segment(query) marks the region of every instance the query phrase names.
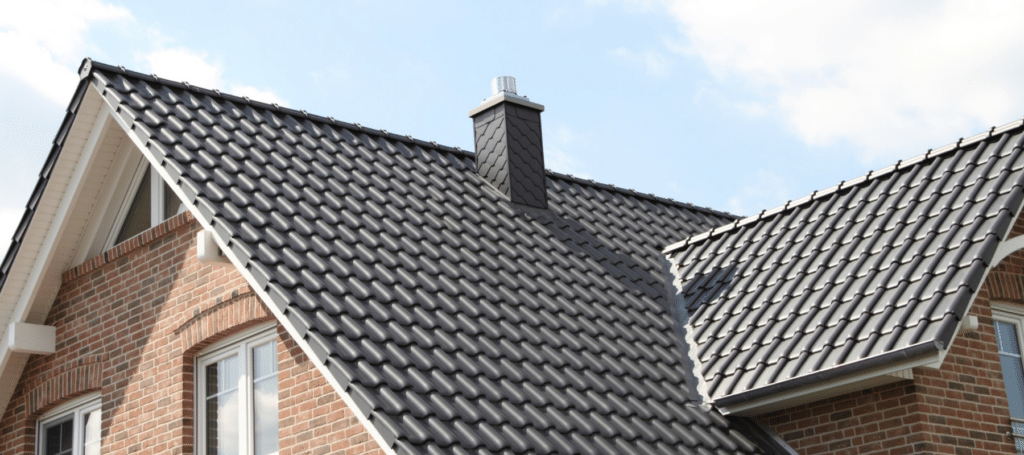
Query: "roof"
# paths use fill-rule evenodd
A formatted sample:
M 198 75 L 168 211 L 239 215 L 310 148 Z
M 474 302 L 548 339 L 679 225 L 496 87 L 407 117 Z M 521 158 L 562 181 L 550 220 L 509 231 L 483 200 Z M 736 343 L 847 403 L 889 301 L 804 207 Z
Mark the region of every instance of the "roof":
M 689 238 L 667 248 L 678 290 L 691 313 L 690 322 L 708 392 L 717 405 L 728 406 L 894 362 L 937 352 L 948 347 L 986 274 L 1000 241 L 1005 239 L 1024 202 L 1024 159 L 1021 155 L 1022 122 L 1017 122 L 900 163 L 774 209 Z
M 727 214 L 548 172 L 549 210 L 524 209 L 509 203 L 474 172 L 472 153 L 165 80 L 86 60 L 77 99 L 89 85 L 101 94 L 121 126 L 220 245 L 285 326 L 385 446 L 398 453 L 764 453 L 740 433 L 752 427 L 697 405 L 674 330 L 658 253 L 670 241 L 735 220 Z M 36 207 L 32 201 L 5 264 L 15 255 Z M 60 157 L 60 134 L 49 162 Z M 45 169 L 39 186 L 48 184 Z

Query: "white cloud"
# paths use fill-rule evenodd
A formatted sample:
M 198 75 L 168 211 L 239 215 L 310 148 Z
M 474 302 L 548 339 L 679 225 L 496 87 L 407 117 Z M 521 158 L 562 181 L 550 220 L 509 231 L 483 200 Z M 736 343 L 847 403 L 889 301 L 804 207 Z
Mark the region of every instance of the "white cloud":
M 276 103 L 282 106 L 287 106 L 287 102 L 270 90 L 259 89 L 255 87 L 247 85 L 243 85 L 231 84 L 228 89 L 229 93 L 239 96 L 246 96 L 252 99 L 266 103 Z
M 94 0 L 34 0 L 4 4 L 0 16 L 0 60 L 7 63 L 0 66 L 0 71 L 25 83 L 56 104 L 63 105 L 68 102 L 77 84 L 78 78 L 76 71 L 83 55 L 93 48 L 89 34 L 91 28 L 101 25 L 114 25 L 131 26 L 131 32 L 139 39 L 146 40 L 151 50 L 141 54 L 140 58 L 148 67 L 145 72 L 154 73 L 163 78 L 188 82 L 201 87 L 221 89 L 231 93 L 269 103 L 287 104 L 282 98 L 271 91 L 248 85 L 224 81 L 223 65 L 203 51 L 173 45 L 173 40 L 165 36 L 157 28 L 139 26 L 129 9 Z
M 557 147 L 545 148 L 545 167 L 560 173 L 572 175 L 579 178 L 588 179 L 592 178 L 586 172 L 582 170 L 581 165 L 578 161 Z
M 748 102 L 739 102 L 734 104 L 735 108 L 739 110 L 750 117 L 763 117 L 769 114 L 769 108 L 762 103 L 746 101 Z
M 7 2 L 3 7 L 4 13 L 0 18 L 0 28 L 11 33 L 38 43 L 52 53 L 60 57 L 77 57 L 84 44 L 84 38 L 90 27 L 100 22 L 133 21 L 133 17 L 127 9 L 104 3 L 98 0 L 40 0 L 30 1 Z
M 558 143 L 563 144 L 569 144 L 576 141 L 577 137 L 577 134 L 569 128 L 563 125 L 556 128 L 554 137 Z
M 6 251 L 9 247 L 13 238 L 13 234 L 26 210 L 20 206 L 0 206 L 0 250 Z
M 798 136 L 811 146 L 848 142 L 860 148 L 864 161 L 890 160 L 922 152 L 921 147 L 937 147 L 990 126 L 1006 123 L 1020 116 L 1024 101 L 1024 86 L 1020 82 L 1024 69 L 1024 31 L 1019 19 L 1024 16 L 1024 3 L 957 0 L 912 3 L 880 1 L 850 2 L 818 2 L 807 0 L 700 2 L 666 0 L 667 7 L 689 40 L 682 52 L 699 58 L 726 83 L 738 82 L 765 93 Z
M 222 82 L 223 66 L 218 62 L 211 62 L 206 52 L 198 51 L 182 47 L 174 47 L 155 50 L 144 55 L 143 58 L 149 66 L 150 71 L 161 78 L 188 82 L 192 85 L 213 89 L 219 89 L 223 87 Z
M 733 213 L 747 216 L 764 209 L 769 209 L 784 203 L 792 198 L 793 191 L 790 182 L 776 174 L 763 169 L 757 171 L 756 175 L 749 184 L 738 189 L 728 200 L 729 211 Z
M 550 135 L 549 139 L 552 143 L 545 147 L 545 167 L 557 172 L 568 174 L 581 178 L 588 179 L 592 178 L 585 171 L 581 163 L 563 150 L 563 147 L 569 147 L 578 140 L 579 135 L 571 129 L 563 125 L 554 128 L 554 133 Z
M 618 3 L 620 3 L 627 7 L 630 12 L 646 12 L 654 9 L 657 5 L 657 0 L 619 0 Z M 603 6 L 610 2 L 610 0 L 585 0 L 585 4 Z
M 52 102 L 62 105 L 67 103 L 77 83 L 76 69 L 81 58 L 89 48 L 88 32 L 91 27 L 103 23 L 130 23 L 135 20 L 127 9 L 107 4 L 97 0 L 70 1 L 66 0 L 50 1 L 34 0 L 4 3 L 0 17 L 0 61 L 8 62 L 0 67 L 0 71 L 23 81 Z
M 182 47 L 171 47 L 158 49 L 141 56 L 149 66 L 149 71 L 162 78 L 187 82 L 192 85 L 212 89 L 219 89 L 238 96 L 246 96 L 257 101 L 287 105 L 286 101 L 271 90 L 261 89 L 250 85 L 230 83 L 225 82 L 223 76 L 224 72 L 223 65 L 218 61 L 214 60 L 205 52 Z
M 6 142 L 0 143 L 0 157 L 9 163 L 32 162 L 47 153 L 57 125 L 52 124 L 55 111 L 58 124 L 63 115 L 61 110 L 70 100 L 79 81 L 77 73 L 82 58 L 90 53 L 103 54 L 94 41 L 92 30 L 102 27 L 108 30 L 120 28 L 124 38 L 134 40 L 129 47 L 143 50 L 138 57 L 147 68 L 133 68 L 147 72 L 155 72 L 162 77 L 186 80 L 193 84 L 210 88 L 224 88 L 260 101 L 285 105 L 284 101 L 273 92 L 231 81 L 226 83 L 220 63 L 203 52 L 175 45 L 174 40 L 162 34 L 159 29 L 138 23 L 130 10 L 98 0 L 30 0 L 26 1 L 4 1 L 0 6 L 0 85 L 0 101 L 12 104 L 0 106 L 5 113 L 17 112 L 16 123 L 5 124 L 0 130 L 18 130 L 1 136 Z M 0 200 L 0 249 L 6 247 L 24 211 L 24 200 L 19 197 Z M 36 180 L 9 178 L 7 193 L 28 195 Z M 26 125 L 47 125 L 39 131 L 26 131 Z M 19 92 L 17 97 L 10 95 L 15 89 Z
M 622 46 L 611 51 L 610 55 L 624 62 L 628 65 L 642 67 L 649 75 L 659 77 L 665 77 L 669 75 L 672 66 L 672 62 L 670 58 L 664 54 L 653 50 L 648 50 L 640 52 L 632 51 Z

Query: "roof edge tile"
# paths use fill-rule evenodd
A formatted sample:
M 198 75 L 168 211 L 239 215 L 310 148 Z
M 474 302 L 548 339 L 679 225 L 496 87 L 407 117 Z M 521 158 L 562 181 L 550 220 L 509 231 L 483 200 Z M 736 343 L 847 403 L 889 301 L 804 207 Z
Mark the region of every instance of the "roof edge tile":
M 833 194 L 851 186 L 863 184 L 917 164 L 926 160 L 970 146 L 989 139 L 995 135 L 1009 132 L 1024 126 L 1024 118 L 998 127 L 993 126 L 986 132 L 977 134 L 966 139 L 962 138 L 956 142 L 936 149 L 930 149 L 923 154 L 918 155 L 906 160 L 900 160 L 896 164 L 888 166 L 877 171 L 869 171 L 865 174 L 848 181 L 842 181 L 837 185 L 815 192 L 810 195 L 767 210 L 763 210 L 760 214 L 746 217 L 735 223 L 689 237 L 663 248 L 663 254 L 669 254 L 689 245 L 698 243 L 713 237 L 759 221 L 772 216 L 807 204 L 819 198 Z

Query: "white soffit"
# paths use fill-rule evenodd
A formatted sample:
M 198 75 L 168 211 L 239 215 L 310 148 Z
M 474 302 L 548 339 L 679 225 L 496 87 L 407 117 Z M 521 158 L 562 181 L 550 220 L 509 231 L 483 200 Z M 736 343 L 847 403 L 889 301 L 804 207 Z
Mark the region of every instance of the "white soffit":
M 111 151 L 119 141 L 107 133 L 117 125 L 109 120 L 110 112 L 98 91 L 93 86 L 88 85 L 35 210 L 0 294 L 0 323 L 4 330 L 0 343 L 0 409 L 5 409 L 28 358 L 28 354 L 15 352 L 10 344 L 8 330 L 16 323 L 41 324 L 47 315 L 60 287 L 62 274 L 69 266 L 97 199 L 98 189 L 102 187 L 105 175 L 105 167 L 109 167 Z

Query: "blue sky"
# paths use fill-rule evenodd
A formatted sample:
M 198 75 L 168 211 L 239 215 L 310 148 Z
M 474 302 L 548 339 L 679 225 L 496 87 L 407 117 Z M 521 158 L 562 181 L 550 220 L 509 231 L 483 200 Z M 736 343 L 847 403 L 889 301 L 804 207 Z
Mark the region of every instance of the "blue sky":
M 547 166 L 553 170 L 744 215 L 753 214 L 848 179 L 1024 116 L 1024 26 L 1024 3 L 976 1 L 844 2 L 777 1 L 693 2 L 688 1 L 440 2 L 173 2 L 130 3 L 118 1 L 0 0 L 0 157 L 6 165 L 1 168 L 0 237 L 6 243 L 20 217 L 77 81 L 76 71 L 83 57 L 340 119 L 472 150 L 472 127 L 466 113 L 489 95 L 490 79 L 503 74 L 516 77 L 520 93 L 547 107 L 542 117 Z

